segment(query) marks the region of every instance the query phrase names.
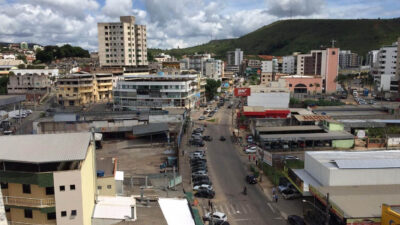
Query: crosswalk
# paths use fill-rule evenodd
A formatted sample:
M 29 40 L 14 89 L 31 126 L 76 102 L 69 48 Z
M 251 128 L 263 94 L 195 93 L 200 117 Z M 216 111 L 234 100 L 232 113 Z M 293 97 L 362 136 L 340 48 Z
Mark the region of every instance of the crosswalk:
M 250 204 L 246 203 L 233 203 L 227 202 L 225 203 L 219 203 L 213 204 L 214 210 L 215 211 L 223 212 L 224 213 L 229 216 L 238 216 L 245 215 L 251 213 L 252 209 Z M 203 215 L 210 211 L 208 205 L 200 205 L 200 210 L 202 210 L 203 214 Z

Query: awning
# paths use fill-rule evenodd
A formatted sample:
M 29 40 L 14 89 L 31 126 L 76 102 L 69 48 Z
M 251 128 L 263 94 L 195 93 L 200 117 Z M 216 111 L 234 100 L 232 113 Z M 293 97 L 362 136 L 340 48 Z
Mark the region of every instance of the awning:
M 152 123 L 150 124 L 134 126 L 132 130 L 132 132 L 134 136 L 144 136 L 158 134 L 164 133 L 169 131 L 168 124 L 166 123 Z

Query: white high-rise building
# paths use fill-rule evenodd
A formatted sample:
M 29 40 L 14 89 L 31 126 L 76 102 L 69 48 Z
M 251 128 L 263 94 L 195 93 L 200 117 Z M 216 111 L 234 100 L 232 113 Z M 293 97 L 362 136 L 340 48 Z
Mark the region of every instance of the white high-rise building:
M 203 74 L 205 77 L 217 80 L 217 79 L 221 79 L 223 71 L 223 64 L 222 60 L 216 60 L 211 58 L 211 59 L 206 60 L 203 64 Z
M 377 57 L 379 50 L 371 50 L 373 51 L 369 51 L 367 55 L 366 64 L 367 65 L 371 66 L 372 68 L 377 61 Z
M 296 72 L 296 56 L 283 56 L 282 59 L 282 73 L 289 74 L 295 74 Z
M 135 16 L 120 16 L 120 22 L 104 23 L 98 23 L 99 60 L 102 67 L 129 67 L 148 66 L 147 55 L 146 25 L 139 25 L 135 24 Z
M 398 79 L 394 76 L 396 75 L 397 53 L 398 48 L 397 47 L 397 41 L 390 46 L 385 46 L 379 49 L 379 51 L 377 54 L 377 61 L 374 65 L 372 72 L 376 85 L 377 91 L 388 91 L 397 92 L 398 88 Z
M 243 51 L 240 51 L 242 50 L 238 48 L 234 51 L 228 51 L 227 54 L 227 65 L 230 66 L 234 65 L 236 66 L 240 66 L 243 60 Z
M 267 73 L 278 72 L 278 59 L 274 58 L 274 59 L 268 61 L 264 61 L 260 62 L 262 63 L 261 65 L 261 69 L 263 73 Z

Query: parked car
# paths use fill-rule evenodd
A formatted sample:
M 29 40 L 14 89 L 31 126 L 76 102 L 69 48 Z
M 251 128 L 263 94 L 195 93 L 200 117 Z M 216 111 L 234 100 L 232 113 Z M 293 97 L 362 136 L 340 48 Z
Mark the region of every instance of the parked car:
M 225 141 L 227 139 L 223 136 L 220 136 L 220 141 Z
M 300 160 L 299 157 L 290 155 L 287 155 L 282 158 L 285 160 Z
M 278 191 L 281 192 L 287 189 L 294 188 L 292 189 L 296 188 L 289 182 L 278 186 Z
M 253 135 L 252 137 L 251 135 L 247 137 L 247 142 L 249 143 L 253 143 L 254 139 L 253 141 Z
M 202 185 L 195 186 L 193 187 L 193 191 L 195 191 L 208 190 L 213 191 L 213 187 L 210 185 L 206 184 L 202 184 Z
M 250 154 L 258 152 L 257 151 L 257 147 L 249 147 L 251 148 L 247 148 L 245 151 L 246 154 Z
M 207 175 L 207 172 L 205 171 L 200 171 L 192 173 L 192 176 L 201 175 L 202 176 Z
M 195 182 L 193 182 L 193 186 L 206 185 L 212 185 L 212 182 L 208 179 L 201 179 Z
M 207 118 L 205 116 L 201 116 L 200 115 L 199 120 L 205 120 Z
M 210 136 L 203 136 L 203 140 L 206 141 L 211 141 L 214 139 Z
M 192 181 L 194 182 L 205 181 L 210 181 L 209 177 L 207 176 L 200 176 L 196 177 L 192 177 Z
M 211 212 L 206 213 L 204 217 L 203 218 L 204 221 L 210 221 L 212 217 L 212 220 L 216 222 L 216 221 L 220 221 L 222 222 L 227 221 L 227 216 L 224 214 L 226 213 L 218 212 L 218 211 L 211 214 Z
M 246 178 L 246 182 L 250 184 L 256 184 L 257 182 L 257 180 L 255 176 L 253 175 L 247 175 Z
M 296 189 L 292 188 L 288 188 L 284 190 L 283 189 L 282 194 L 283 198 L 288 200 L 290 199 L 294 199 L 299 198 L 303 195 Z
M 295 215 L 289 215 L 287 219 L 287 224 L 290 225 L 306 225 L 306 222 L 305 224 L 304 219 L 299 216 Z
M 202 190 L 198 191 L 194 194 L 196 198 L 197 197 L 203 198 L 207 198 L 211 199 L 215 197 L 215 193 L 214 191 L 206 190 Z

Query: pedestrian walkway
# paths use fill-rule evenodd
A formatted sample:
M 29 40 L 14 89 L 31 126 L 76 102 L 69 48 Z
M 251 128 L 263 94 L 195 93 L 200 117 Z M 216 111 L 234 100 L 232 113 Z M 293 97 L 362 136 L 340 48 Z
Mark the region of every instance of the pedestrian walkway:
M 251 213 L 254 209 L 253 209 L 251 204 L 247 203 L 240 203 L 227 202 L 219 203 L 213 203 L 214 211 L 218 212 L 222 212 L 225 213 L 229 218 L 229 216 L 233 216 L 237 217 L 240 216 L 244 216 Z M 210 211 L 209 206 L 207 205 L 200 204 L 199 207 L 203 215 Z

